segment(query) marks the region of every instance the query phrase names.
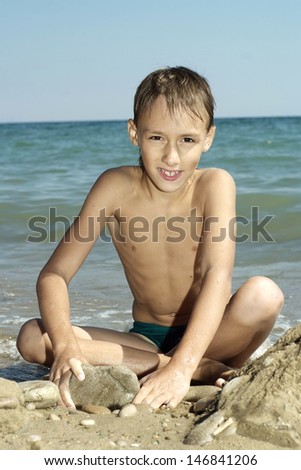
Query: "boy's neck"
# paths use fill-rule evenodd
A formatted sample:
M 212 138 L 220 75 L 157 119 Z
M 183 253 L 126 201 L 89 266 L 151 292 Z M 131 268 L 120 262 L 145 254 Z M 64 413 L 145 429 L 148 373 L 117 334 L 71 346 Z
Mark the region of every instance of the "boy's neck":
M 186 181 L 184 185 L 176 190 L 171 192 L 166 192 L 161 190 L 156 187 L 143 168 L 141 168 L 142 174 L 142 183 L 144 186 L 146 191 L 149 195 L 151 199 L 160 201 L 160 203 L 164 203 L 169 204 L 173 202 L 181 201 L 187 193 L 192 185 L 195 178 L 195 171 L 191 176 L 188 181 Z

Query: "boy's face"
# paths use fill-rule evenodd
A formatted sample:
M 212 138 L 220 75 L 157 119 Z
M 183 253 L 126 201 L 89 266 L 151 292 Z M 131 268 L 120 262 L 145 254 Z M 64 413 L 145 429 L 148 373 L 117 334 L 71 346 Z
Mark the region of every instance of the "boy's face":
M 166 104 L 165 98 L 160 96 L 155 102 L 149 113 L 144 113 L 139 119 L 138 127 L 131 119 L 128 126 L 130 138 L 133 144 L 140 147 L 145 172 L 155 186 L 160 190 L 164 192 L 173 192 L 182 188 L 192 175 L 199 162 L 202 153 L 207 151 L 211 146 L 214 136 L 215 128 L 213 127 L 207 132 L 207 119 L 203 120 L 189 116 L 184 110 L 176 110 L 172 115 L 169 111 Z

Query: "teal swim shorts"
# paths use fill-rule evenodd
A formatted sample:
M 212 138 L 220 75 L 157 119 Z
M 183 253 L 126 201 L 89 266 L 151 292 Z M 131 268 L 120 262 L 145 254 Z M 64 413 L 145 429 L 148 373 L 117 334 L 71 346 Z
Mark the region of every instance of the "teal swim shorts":
M 131 332 L 140 334 L 146 337 L 158 346 L 158 347 L 162 353 L 166 353 L 173 349 L 174 347 L 178 345 L 183 336 L 184 332 L 186 328 L 186 325 L 174 326 L 163 326 L 155 324 L 137 321 L 134 321 L 133 326 L 129 331 Z

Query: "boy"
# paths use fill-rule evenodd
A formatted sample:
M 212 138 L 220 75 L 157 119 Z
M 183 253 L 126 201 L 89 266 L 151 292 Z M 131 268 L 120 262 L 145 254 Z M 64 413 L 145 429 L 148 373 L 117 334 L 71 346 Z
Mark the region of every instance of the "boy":
M 208 83 L 202 76 L 184 67 L 157 69 L 145 78 L 137 89 L 134 104 L 134 117 L 127 122 L 130 141 L 140 148 L 140 166 L 113 168 L 100 175 L 87 197 L 78 217 L 41 271 L 37 283 L 37 290 L 41 319 L 30 320 L 21 327 L 17 342 L 19 351 L 26 360 L 51 366 L 50 379 L 59 386 L 62 402 L 66 407 L 75 407 L 69 392 L 69 382 L 72 372 L 80 381 L 85 379 L 81 364 L 103 365 L 124 364 L 134 371 L 140 379 L 141 388 L 132 402 L 146 403 L 157 409 L 163 404 L 173 407 L 177 406 L 186 394 L 192 380 L 221 386 L 225 379 L 245 362 L 268 336 L 283 305 L 282 291 L 269 279 L 262 277 L 251 277 L 231 298 L 231 280 L 234 261 L 235 243 L 233 229 L 235 217 L 235 187 L 232 177 L 225 171 L 217 168 L 197 169 L 202 152 L 208 151 L 214 138 L 214 100 Z M 89 253 L 107 222 L 134 298 L 133 307 L 134 325 L 130 332 L 120 332 L 91 327 L 72 327 L 70 320 L 68 285 Z

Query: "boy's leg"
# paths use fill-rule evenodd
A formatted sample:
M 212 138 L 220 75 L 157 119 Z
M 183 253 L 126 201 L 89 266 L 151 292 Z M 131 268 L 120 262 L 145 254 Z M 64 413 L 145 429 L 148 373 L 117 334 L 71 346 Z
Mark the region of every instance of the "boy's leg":
M 262 277 L 254 277 L 247 281 L 230 300 L 219 328 L 214 338 L 192 379 L 207 383 L 214 383 L 219 377 L 228 375 L 233 368 L 239 368 L 267 338 L 283 306 L 283 294 L 276 284 L 269 279 Z M 81 349 L 88 362 L 94 365 L 124 364 L 131 368 L 138 376 L 142 376 L 169 362 L 172 352 L 168 355 L 160 354 L 156 346 L 138 336 L 131 333 L 125 333 L 89 327 L 85 328 L 74 327 L 77 338 Z M 18 340 L 18 348 L 23 357 L 30 362 L 51 365 L 53 359 L 50 341 L 45 331 L 40 320 L 31 320 L 22 327 Z
M 282 291 L 274 282 L 267 278 L 259 276 L 255 276 L 244 283 L 233 296 L 226 308 L 225 313 L 219 328 L 212 342 L 208 348 L 203 359 L 194 375 L 194 379 L 208 382 L 210 375 L 216 379 L 220 376 L 226 378 L 230 373 L 232 369 L 240 368 L 251 356 L 265 340 L 269 335 L 283 306 L 284 299 Z
M 74 332 L 82 352 L 89 364 L 96 365 L 104 365 L 125 364 L 130 368 L 139 376 L 151 372 L 160 366 L 163 355 L 159 353 L 158 347 L 147 339 L 132 333 L 125 333 L 107 329 L 88 327 L 81 327 L 73 326 Z M 51 366 L 53 361 L 52 345 L 40 319 L 33 319 L 25 323 L 21 329 L 17 339 L 17 346 L 20 353 L 24 359 L 30 362 Z

